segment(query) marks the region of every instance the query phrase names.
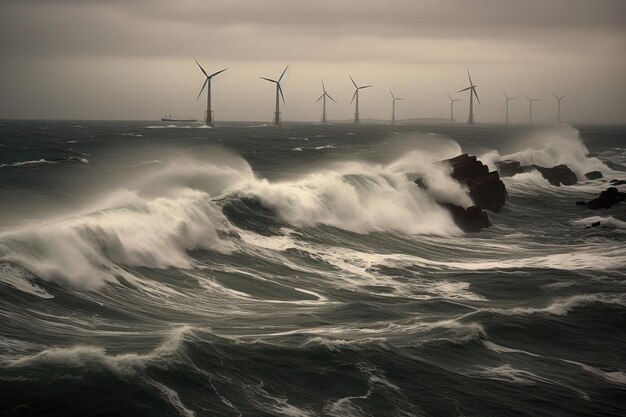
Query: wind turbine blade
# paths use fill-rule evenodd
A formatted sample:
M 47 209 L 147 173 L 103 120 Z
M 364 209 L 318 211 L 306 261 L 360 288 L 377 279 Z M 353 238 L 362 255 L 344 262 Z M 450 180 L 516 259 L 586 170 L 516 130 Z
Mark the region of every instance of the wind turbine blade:
M 197 101 L 204 90 L 209 81 L 209 78 L 206 78 L 200 91 L 197 97 Z
M 389 89 L 391 95 L 394 100 L 395 98 L 395 97 L 391 89 Z
M 358 88 L 357 88 L 354 93 L 350 102 L 350 104 L 352 104 L 354 100 L 358 93 Z
M 480 104 L 481 104 L 477 93 L 475 88 L 472 88 L 472 91 L 477 100 L 480 106 Z
M 278 82 L 280 82 L 285 74 L 289 66 L 289 63 L 285 68 L 278 80 Z
M 368 85 L 366 86 L 358 87 L 358 89 L 363 89 L 372 87 L 374 85 Z
M 278 84 L 277 82 L 277 87 L 281 96 L 282 100 L 284 105 L 286 105 L 285 99 L 283 93 L 282 89 L 279 82 Z
M 532 100 L 527 96 L 525 95 L 524 97 L 526 98 L 530 101 Z
M 260 78 L 267 81 L 274 83 L 278 84 L 276 83 L 279 83 L 275 80 L 273 80 L 268 78 L 262 77 L 258 77 Z
M 552 93 L 554 97 L 558 100 L 560 100 L 559 96 L 554 93 Z
M 331 99 L 333 102 L 338 103 L 327 93 L 325 93 L 327 97 Z
M 204 74 L 207 78 L 208 76 L 208 74 L 206 72 L 198 62 L 199 61 L 195 60 L 196 63 L 201 70 Z
M 402 98 L 393 98 L 396 100 L 401 100 L 402 101 L 406 99 Z
M 467 72 L 470 83 L 470 85 L 474 85 L 472 81 L 471 76 L 468 68 L 467 71 Z
M 472 89 L 471 85 L 470 87 L 465 88 L 461 90 L 457 91 L 457 93 L 463 92 L 468 90 Z
M 211 78 L 227 70 L 229 68 L 225 68 L 210 75 L 209 78 Z
M 452 101 L 453 100 L 449 93 L 446 93 L 450 100 Z
M 508 99 L 509 101 L 509 98 L 505 92 L 503 92 L 503 94 L 507 101 Z
M 322 94 L 315 102 L 316 103 L 320 101 L 325 95 L 326 94 Z
M 564 95 L 560 98 L 563 99 L 568 96 L 567 95 L 567 94 Z
M 349 77 L 356 89 L 357 88 L 359 87 L 357 85 L 351 76 L 349 74 Z

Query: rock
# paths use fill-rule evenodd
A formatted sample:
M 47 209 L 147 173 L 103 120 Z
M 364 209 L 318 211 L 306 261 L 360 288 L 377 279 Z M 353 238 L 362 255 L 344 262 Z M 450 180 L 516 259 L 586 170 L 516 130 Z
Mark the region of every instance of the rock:
M 599 171 L 592 171 L 584 174 L 587 179 L 589 180 L 593 180 L 603 178 L 603 176 L 601 172 Z
M 601 225 L 601 223 L 602 222 L 598 221 L 591 224 L 591 225 L 586 227 L 586 229 L 593 228 L 597 227 Z
M 577 202 L 576 205 L 586 205 L 588 208 L 596 210 L 601 209 L 607 209 L 618 203 L 626 201 L 626 193 L 620 192 L 616 187 L 611 187 L 606 190 L 600 193 L 599 197 L 596 198 L 587 202 Z
M 531 165 L 531 167 L 535 169 L 541 173 L 544 178 L 548 180 L 550 184 L 557 186 L 564 185 L 573 185 L 577 183 L 577 176 L 566 164 L 563 164 L 550 168 L 541 167 L 536 165 Z
M 622 180 L 614 179 L 609 182 L 613 185 L 624 185 L 626 184 L 626 180 Z
M 481 209 L 489 210 L 493 212 L 499 212 L 505 204 L 506 196 L 506 188 L 499 176 L 498 172 L 494 171 L 490 172 L 488 167 L 485 165 L 474 156 L 469 156 L 467 153 L 441 162 L 449 164 L 452 168 L 451 176 L 459 182 L 467 185 L 470 196 L 477 207 Z
M 476 206 L 472 206 L 466 209 L 460 206 L 448 203 L 446 203 L 441 205 L 450 212 L 454 221 L 460 229 L 466 232 L 476 232 L 482 229 L 490 226 L 489 219 L 487 213 Z
M 520 173 L 523 173 L 527 171 L 521 164 L 519 161 L 508 160 L 504 160 L 496 163 L 499 172 L 502 177 L 510 177 Z

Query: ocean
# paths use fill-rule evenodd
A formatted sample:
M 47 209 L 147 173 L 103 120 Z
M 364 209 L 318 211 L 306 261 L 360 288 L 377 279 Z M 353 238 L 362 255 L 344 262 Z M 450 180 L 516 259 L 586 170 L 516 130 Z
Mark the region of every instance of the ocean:
M 626 126 L 421 125 L 290 124 L 278 129 L 258 123 L 227 123 L 213 129 L 194 123 L 74 121 L 0 121 L 0 415 L 18 416 L 626 416 L 626 204 L 595 212 L 575 202 L 595 198 L 614 179 L 626 179 Z M 555 187 L 534 170 L 503 179 L 509 197 L 501 213 L 489 213 L 491 228 L 464 234 L 437 201 L 471 205 L 467 190 L 453 180 L 442 160 L 467 152 L 491 167 L 504 158 L 547 167 L 566 163 L 580 178 L 577 185 Z M 584 180 L 584 172 L 602 171 L 603 179 Z M 428 191 L 414 183 L 418 177 L 429 181 Z

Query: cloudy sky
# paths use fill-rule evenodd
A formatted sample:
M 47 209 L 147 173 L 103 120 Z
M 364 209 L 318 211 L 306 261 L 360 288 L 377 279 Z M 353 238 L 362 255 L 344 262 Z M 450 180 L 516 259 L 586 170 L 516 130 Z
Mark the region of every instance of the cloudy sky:
M 284 120 L 319 120 L 320 106 L 313 103 L 321 93 L 320 77 L 324 77 L 329 93 L 339 102 L 329 106 L 329 118 L 349 119 L 353 110 L 348 104 L 352 94 L 349 73 L 360 83 L 376 85 L 362 94 L 362 117 L 389 118 L 391 109 L 390 89 L 407 100 L 398 104 L 398 118 L 448 116 L 448 93 L 467 87 L 466 67 L 471 70 L 482 104 L 476 111 L 478 121 L 497 121 L 503 118 L 503 91 L 518 98 L 527 95 L 543 99 L 535 105 L 535 120 L 554 120 L 556 105 L 551 93 L 570 94 L 563 103 L 563 119 L 580 122 L 626 122 L 626 0 L 250 0 L 0 0 L 0 118 L 135 119 L 156 119 L 165 114 L 202 118 L 205 100 L 195 100 L 204 78 L 193 61 L 197 58 L 210 73 L 226 67 L 230 69 L 213 81 L 215 119 L 270 121 L 273 109 L 273 86 L 257 77 L 277 77 L 288 62 L 290 66 L 284 85 L 287 103 Z M 529 117 L 526 99 L 512 103 L 511 118 L 522 121 Z M 460 120 L 467 116 L 467 96 L 459 94 L 465 101 L 458 103 L 456 114 Z

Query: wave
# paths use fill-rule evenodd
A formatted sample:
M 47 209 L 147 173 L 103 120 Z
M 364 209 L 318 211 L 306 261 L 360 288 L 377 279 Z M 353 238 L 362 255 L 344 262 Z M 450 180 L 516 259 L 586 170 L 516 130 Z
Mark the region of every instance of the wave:
M 504 155 L 494 150 L 487 152 L 479 157 L 491 170 L 497 169 L 497 163 L 504 160 L 511 160 L 520 162 L 524 166 L 535 165 L 543 167 L 551 167 L 563 164 L 567 165 L 576 175 L 580 181 L 585 180 L 584 174 L 591 171 L 599 171 L 606 175 L 615 172 L 598 158 L 589 156 L 589 151 L 582 139 L 578 130 L 569 125 L 560 125 L 543 128 L 517 141 L 515 147 L 520 150 Z
M 216 250 L 227 250 L 228 245 L 217 235 L 222 226 L 218 220 L 223 218 L 218 207 L 212 203 L 205 192 L 184 189 L 168 197 L 147 198 L 134 191 L 124 190 L 114 193 L 98 210 L 62 219 L 24 227 L 0 234 L 0 260 L 18 265 L 42 279 L 70 285 L 80 289 L 96 289 L 108 282 L 116 281 L 116 272 L 119 266 L 140 266 L 156 268 L 176 267 L 187 268 L 193 265 L 186 251 L 197 248 L 208 248 Z
M 579 225 L 587 227 L 591 227 L 598 222 L 600 222 L 600 227 L 603 228 L 614 229 L 620 231 L 626 231 L 626 222 L 615 218 L 611 216 L 591 216 L 582 219 L 574 220 L 572 223 L 576 225 Z
M 67 157 L 69 158 L 47 159 L 31 160 L 27 161 L 17 162 L 10 164 L 0 164 L 0 168 L 17 167 L 29 166 L 33 165 L 56 164 L 66 162 L 74 162 L 89 163 L 89 161 L 85 158 Z
M 3 366 L 16 368 L 23 367 L 37 366 L 43 364 L 58 365 L 83 369 L 87 367 L 105 369 L 119 376 L 127 376 L 135 374 L 148 366 L 161 360 L 166 359 L 177 352 L 188 334 L 193 330 L 190 326 L 182 326 L 171 330 L 163 343 L 150 352 L 143 354 L 129 353 L 113 355 L 109 355 L 104 348 L 96 346 L 75 346 L 64 348 L 47 348 L 35 354 L 11 359 Z
M 478 311 L 496 313 L 501 315 L 514 316 L 525 316 L 538 314 L 542 314 L 560 316 L 565 316 L 572 310 L 579 307 L 595 304 L 601 304 L 626 307 L 626 295 L 602 294 L 582 294 L 564 298 L 558 299 L 554 301 L 546 307 L 517 307 L 509 309 L 483 308 Z
M 392 231 L 413 234 L 458 235 L 460 231 L 446 210 L 440 207 L 438 202 L 450 202 L 467 207 L 473 204 L 466 190 L 449 176 L 449 168 L 435 163 L 436 157 L 414 152 L 401 159 L 386 165 L 377 165 L 358 162 L 344 162 L 327 169 L 315 172 L 295 181 L 271 182 L 267 180 L 254 178 L 237 184 L 226 192 L 232 197 L 256 199 L 264 207 L 275 213 L 283 221 L 295 227 L 313 227 L 319 225 L 326 225 L 358 233 L 365 233 L 377 231 Z M 418 187 L 413 180 L 420 176 L 428 186 L 428 192 Z

